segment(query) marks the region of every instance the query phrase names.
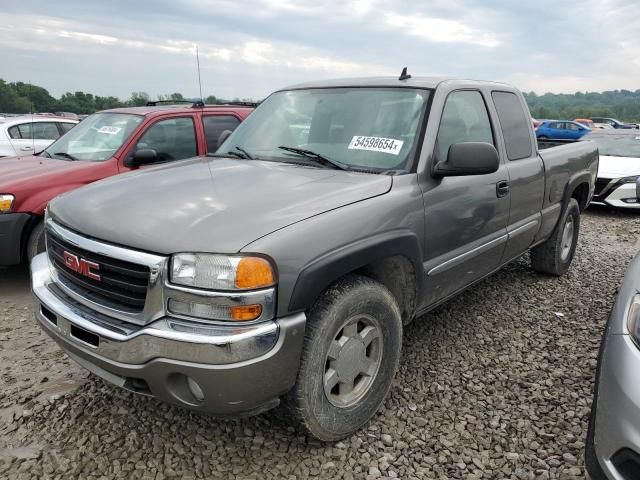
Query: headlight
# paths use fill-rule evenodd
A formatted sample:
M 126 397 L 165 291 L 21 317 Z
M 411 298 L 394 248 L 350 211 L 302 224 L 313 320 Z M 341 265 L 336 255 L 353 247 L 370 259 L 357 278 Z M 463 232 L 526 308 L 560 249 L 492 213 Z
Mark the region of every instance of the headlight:
M 640 176 L 629 176 L 631 177 L 626 177 L 621 179 L 620 182 L 623 183 L 635 183 L 640 177 Z
M 0 197 L 0 213 L 10 213 L 12 210 L 15 198 L 13 195 L 7 194 L 1 194 Z
M 271 262 L 263 257 L 253 256 L 233 256 L 198 253 L 180 253 L 172 256 L 170 268 L 170 283 L 176 286 L 167 290 L 168 310 L 172 313 L 198 319 L 220 321 L 244 321 L 265 320 L 273 318 L 275 301 L 273 287 L 276 283 L 276 274 Z M 177 286 L 193 287 L 194 289 L 185 289 Z
M 627 327 L 629 332 L 636 342 L 640 343 L 640 294 L 635 294 L 630 304 L 627 316 Z
M 250 256 L 231 256 L 211 254 L 191 253 L 182 253 L 172 256 L 170 281 L 175 284 L 213 290 L 248 290 L 273 286 L 276 282 L 274 269 L 269 261 L 262 257 Z

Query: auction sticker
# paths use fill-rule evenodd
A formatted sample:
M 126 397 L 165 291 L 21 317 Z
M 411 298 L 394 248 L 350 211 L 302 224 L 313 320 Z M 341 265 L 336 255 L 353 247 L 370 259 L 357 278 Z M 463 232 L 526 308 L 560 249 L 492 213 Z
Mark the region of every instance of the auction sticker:
M 98 130 L 99 133 L 103 133 L 107 134 L 114 135 L 118 134 L 121 130 L 123 128 L 119 127 L 109 126 L 104 126 L 99 129 Z
M 348 149 L 352 149 L 373 151 L 397 155 L 399 154 L 404 142 L 400 140 L 380 137 L 362 136 L 354 136 L 349 144 Z

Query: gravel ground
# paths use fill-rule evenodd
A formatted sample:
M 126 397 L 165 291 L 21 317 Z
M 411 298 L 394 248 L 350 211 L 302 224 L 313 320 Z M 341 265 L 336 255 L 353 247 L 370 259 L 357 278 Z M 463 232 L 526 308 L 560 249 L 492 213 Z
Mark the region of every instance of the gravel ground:
M 525 257 L 407 327 L 400 371 L 384 407 L 365 429 L 338 444 L 321 444 L 296 432 L 277 410 L 253 418 L 221 420 L 199 415 L 118 390 L 90 376 L 64 356 L 36 326 L 32 317 L 27 276 L 23 269 L 0 270 L 0 478 L 243 478 L 354 478 L 515 479 L 584 478 L 583 453 L 597 351 L 604 323 L 625 269 L 637 248 L 640 217 L 597 209 L 584 215 L 579 249 L 569 274 L 559 280 L 532 273 Z

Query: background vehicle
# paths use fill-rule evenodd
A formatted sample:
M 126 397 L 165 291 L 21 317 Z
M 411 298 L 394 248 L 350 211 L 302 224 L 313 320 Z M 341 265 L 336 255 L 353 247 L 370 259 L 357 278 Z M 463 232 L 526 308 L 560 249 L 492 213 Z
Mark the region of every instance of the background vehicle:
M 44 250 L 43 214 L 48 202 L 56 196 L 95 181 L 147 165 L 204 155 L 215 150 L 222 131 L 234 129 L 252 111 L 252 107 L 231 105 L 207 106 L 196 104 L 192 106 L 155 106 L 115 109 L 96 113 L 85 119 L 67 135 L 61 138 L 36 156 L 0 160 L 0 265 L 18 264 L 25 256 L 30 259 L 37 253 Z M 51 119 L 40 119 L 47 123 Z
M 536 130 L 536 136 L 540 139 L 563 140 L 577 140 L 579 139 L 590 131 L 590 129 L 576 122 L 566 121 L 547 120 L 541 123 Z
M 73 120 L 56 117 L 33 116 L 24 116 L 20 117 L 12 117 L 0 120 L 0 157 L 25 156 L 40 152 L 61 136 L 75 126 L 78 122 Z M 0 160 L 1 163 L 6 160 Z
M 596 381 L 585 451 L 585 465 L 592 480 L 633 480 L 639 478 L 640 470 L 640 386 L 635 375 L 640 369 L 640 287 L 640 255 L 636 255 L 628 268 L 609 318 L 601 343 L 596 372 Z
M 592 142 L 580 142 L 539 151 L 524 98 L 519 91 L 504 84 L 436 78 L 410 78 L 404 74 L 399 78 L 350 79 L 300 85 L 272 94 L 227 138 L 211 161 L 193 160 L 96 183 L 51 201 L 46 227 L 48 251 L 34 258 L 31 265 L 38 322 L 66 351 L 88 369 L 125 388 L 197 410 L 221 414 L 256 413 L 277 405 L 282 397 L 299 424 L 321 440 L 334 440 L 353 433 L 375 414 L 390 388 L 400 357 L 404 325 L 530 250 L 534 270 L 561 276 L 570 266 L 578 239 L 580 215 L 591 199 L 597 166 L 597 150 Z
M 593 141 L 598 145 L 600 159 L 594 196 L 591 203 L 598 204 L 604 204 L 614 207 L 640 210 L 640 133 L 626 130 L 608 130 L 604 131 L 593 131 L 582 139 Z
M 592 117 L 591 120 L 596 123 L 602 123 L 607 124 L 616 129 L 631 129 L 636 128 L 636 126 L 622 122 L 618 120 L 613 118 L 601 117 Z
M 592 130 L 595 129 L 601 129 L 604 127 L 600 126 L 604 124 L 595 124 L 592 120 L 588 119 L 578 118 L 579 119 L 574 119 L 573 121 L 582 125 Z

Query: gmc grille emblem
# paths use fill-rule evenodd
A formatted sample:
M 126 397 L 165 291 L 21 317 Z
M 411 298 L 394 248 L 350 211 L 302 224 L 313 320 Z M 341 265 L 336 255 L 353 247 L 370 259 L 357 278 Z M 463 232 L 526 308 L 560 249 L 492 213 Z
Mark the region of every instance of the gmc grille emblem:
M 70 253 L 65 250 L 63 253 L 63 258 L 65 266 L 71 270 L 79 274 L 100 282 L 102 277 L 96 272 L 100 270 L 100 265 L 96 263 L 79 257 Z

